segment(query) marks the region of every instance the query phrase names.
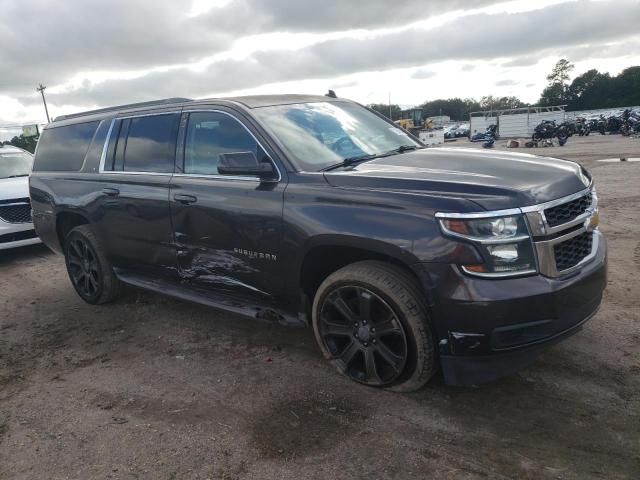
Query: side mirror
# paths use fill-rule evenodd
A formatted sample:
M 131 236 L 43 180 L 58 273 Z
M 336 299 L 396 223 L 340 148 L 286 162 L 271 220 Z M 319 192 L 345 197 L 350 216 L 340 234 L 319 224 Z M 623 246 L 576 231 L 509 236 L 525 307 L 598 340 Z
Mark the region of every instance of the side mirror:
M 220 154 L 219 158 L 218 171 L 219 175 L 240 176 L 253 176 L 258 177 L 263 180 L 273 180 L 276 176 L 272 162 L 258 162 L 256 155 L 252 152 L 233 152 L 229 153 Z

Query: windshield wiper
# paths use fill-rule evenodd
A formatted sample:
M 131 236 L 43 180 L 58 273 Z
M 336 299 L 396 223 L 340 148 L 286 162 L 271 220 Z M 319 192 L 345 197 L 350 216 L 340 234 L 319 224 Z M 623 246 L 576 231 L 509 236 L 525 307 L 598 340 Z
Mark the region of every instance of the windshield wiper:
M 364 155 L 349 157 L 343 159 L 340 163 L 334 164 L 322 169 L 321 171 L 329 171 L 338 168 L 351 166 L 365 161 L 370 160 L 378 158 L 382 155 L 379 154 L 368 154 Z
M 397 148 L 380 154 L 369 154 L 345 158 L 343 161 L 325 168 L 320 171 L 328 171 L 342 167 L 348 167 L 369 160 L 385 157 L 418 149 L 427 148 L 422 146 L 406 145 L 402 145 Z
M 425 148 L 427 148 L 423 146 L 407 145 L 401 145 L 401 146 L 395 149 L 389 151 L 384 154 L 383 155 L 383 156 L 387 156 L 395 154 L 402 153 L 419 149 Z

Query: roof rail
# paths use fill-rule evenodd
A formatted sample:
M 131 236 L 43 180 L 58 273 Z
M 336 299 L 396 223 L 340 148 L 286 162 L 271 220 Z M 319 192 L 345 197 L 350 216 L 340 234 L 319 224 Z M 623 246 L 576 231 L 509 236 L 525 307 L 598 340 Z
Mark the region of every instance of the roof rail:
M 171 98 L 159 100 L 135 103 L 110 107 L 77 113 L 57 116 L 53 121 L 54 122 L 76 118 L 89 115 L 104 113 L 134 108 L 142 108 L 147 107 L 168 105 L 172 104 L 189 102 L 193 101 L 192 99 L 176 97 L 177 98 Z

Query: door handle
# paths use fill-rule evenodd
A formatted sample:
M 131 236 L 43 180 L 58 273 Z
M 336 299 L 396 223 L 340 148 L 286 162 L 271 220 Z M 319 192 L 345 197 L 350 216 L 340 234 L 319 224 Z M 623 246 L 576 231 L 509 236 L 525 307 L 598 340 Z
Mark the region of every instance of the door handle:
M 107 187 L 102 189 L 103 193 L 107 195 L 108 196 L 115 196 L 119 195 L 120 191 L 116 188 Z
M 175 194 L 173 198 L 178 202 L 183 204 L 186 205 L 194 203 L 196 203 L 198 198 L 192 195 L 179 194 Z

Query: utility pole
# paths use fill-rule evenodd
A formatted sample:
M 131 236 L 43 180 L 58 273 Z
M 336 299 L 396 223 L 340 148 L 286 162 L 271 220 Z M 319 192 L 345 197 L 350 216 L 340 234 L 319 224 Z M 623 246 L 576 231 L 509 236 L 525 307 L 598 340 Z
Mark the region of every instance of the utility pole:
M 47 106 L 46 101 L 44 94 L 44 90 L 48 87 L 41 85 L 43 84 L 39 84 L 39 87 L 35 89 L 40 92 L 42 96 L 42 98 L 45 110 L 47 119 L 47 123 L 50 123 L 50 119 Z
M 391 105 L 390 94 L 390 90 L 388 93 L 388 98 L 389 116 L 389 120 L 392 120 L 392 112 Z

